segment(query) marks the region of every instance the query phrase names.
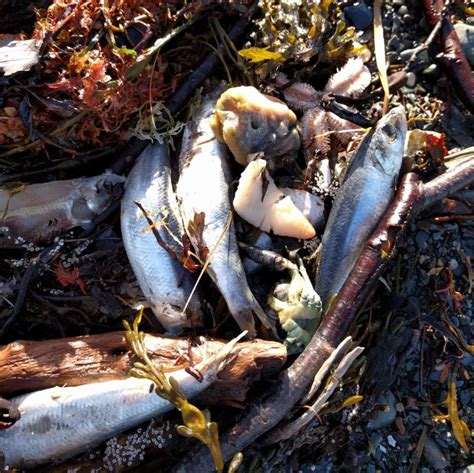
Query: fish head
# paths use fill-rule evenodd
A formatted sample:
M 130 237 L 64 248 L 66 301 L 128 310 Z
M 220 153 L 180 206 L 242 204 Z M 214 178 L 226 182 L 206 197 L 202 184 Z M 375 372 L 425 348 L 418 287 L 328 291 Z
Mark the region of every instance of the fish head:
M 88 225 L 96 216 L 100 214 L 110 205 L 112 201 L 120 199 L 124 183 L 126 178 L 110 173 L 106 173 L 99 176 L 91 178 L 86 178 L 82 180 L 78 180 L 76 186 L 76 191 L 71 194 L 71 207 L 70 211 L 76 225 Z
M 398 175 L 402 161 L 407 130 L 406 112 L 403 106 L 397 106 L 388 112 L 385 116 L 380 119 L 375 128 L 371 138 L 371 143 L 369 146 L 370 159 L 376 167 L 381 169 L 386 175 Z M 370 148 L 373 148 L 371 153 Z
M 216 138 L 228 146 L 237 162 L 243 165 L 248 163 L 248 155 L 260 152 L 264 152 L 267 158 L 282 156 L 297 150 L 300 146 L 300 134 L 296 116 L 285 103 L 273 97 L 261 93 L 254 87 L 241 86 L 231 88 L 224 92 L 216 103 L 215 114 L 211 124 Z

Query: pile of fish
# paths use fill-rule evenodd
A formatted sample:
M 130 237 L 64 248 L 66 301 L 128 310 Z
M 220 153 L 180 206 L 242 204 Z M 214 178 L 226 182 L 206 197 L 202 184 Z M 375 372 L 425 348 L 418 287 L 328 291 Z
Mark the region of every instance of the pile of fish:
M 234 212 L 263 235 L 267 233 L 300 239 L 312 239 L 324 221 L 324 206 L 320 198 L 306 191 L 277 187 L 272 174 L 282 168 L 283 157 L 298 153 L 301 143 L 297 116 L 282 101 L 262 94 L 253 87 L 236 87 L 224 91 L 221 85 L 212 93 L 202 98 L 199 109 L 186 126 L 179 155 L 179 176 L 174 183 L 169 148 L 167 142 L 150 144 L 140 156 L 128 177 L 122 199 L 121 224 L 124 246 L 146 302 L 166 331 L 176 335 L 185 328 L 202 325 L 210 302 L 201 289 L 201 273 L 207 273 L 224 298 L 230 313 L 240 328 L 254 338 L 258 333 L 277 338 L 283 328 L 289 352 L 301 351 L 317 329 L 323 310 L 342 287 L 365 243 L 392 200 L 401 165 L 407 128 L 404 108 L 397 107 L 384 116 L 363 140 L 354 154 L 342 180 L 322 237 L 319 264 L 314 282 L 298 253 L 289 254 L 288 260 L 269 248 L 254 246 L 247 254 L 254 254 L 254 269 L 274 265 L 289 275 L 287 281 L 277 284 L 273 291 L 259 302 L 250 288 L 239 251 Z M 0 449 L 9 465 L 21 466 L 72 455 L 138 423 L 164 412 L 168 404 L 149 392 L 149 383 L 137 380 L 126 380 L 69 388 L 50 389 L 13 399 L 23 417 L 12 427 L 0 433 Z M 49 213 L 51 218 L 83 225 L 104 208 L 103 176 L 74 182 L 74 191 L 64 190 L 63 213 Z M 206 382 L 200 383 L 186 373 L 174 374 L 187 396 L 203 390 L 215 377 L 227 355 L 227 351 L 200 368 Z M 33 185 L 14 193 L 1 193 L 3 209 L 0 225 L 21 234 L 17 201 L 26 190 L 37 192 Z M 116 396 L 117 413 L 111 414 L 100 401 Z M 40 239 L 35 232 L 23 229 L 25 238 Z M 232 187 L 240 172 L 240 181 L 232 200 Z M 82 198 L 76 195 L 77 182 L 83 186 Z M 108 176 L 114 184 L 123 178 Z M 44 223 L 34 221 L 38 229 L 44 228 Z

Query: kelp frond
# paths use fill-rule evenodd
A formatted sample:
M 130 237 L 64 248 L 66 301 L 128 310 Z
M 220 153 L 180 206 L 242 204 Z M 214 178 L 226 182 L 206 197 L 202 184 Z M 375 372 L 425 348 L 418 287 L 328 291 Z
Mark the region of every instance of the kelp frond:
M 143 306 L 138 312 L 131 328 L 127 321 L 122 321 L 126 330 L 125 335 L 128 342 L 134 352 L 142 362 L 136 362 L 130 374 L 135 377 L 148 379 L 154 383 L 156 394 L 172 403 L 181 413 L 184 425 L 178 426 L 177 430 L 181 435 L 197 439 L 208 447 L 214 460 L 216 471 L 223 472 L 224 464 L 219 441 L 218 427 L 216 423 L 211 421 L 210 414 L 207 410 L 202 411 L 187 400 L 180 388 L 178 382 L 171 376 L 167 378 L 161 366 L 156 366 L 148 356 L 144 341 L 144 333 L 138 330 L 143 314 Z

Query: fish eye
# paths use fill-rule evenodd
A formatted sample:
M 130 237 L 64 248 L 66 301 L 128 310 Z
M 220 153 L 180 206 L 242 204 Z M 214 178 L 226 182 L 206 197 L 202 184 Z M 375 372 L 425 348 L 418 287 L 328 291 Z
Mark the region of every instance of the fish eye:
M 383 126 L 382 129 L 384 133 L 389 139 L 390 141 L 394 141 L 396 139 L 397 135 L 397 130 L 395 126 L 389 123 Z

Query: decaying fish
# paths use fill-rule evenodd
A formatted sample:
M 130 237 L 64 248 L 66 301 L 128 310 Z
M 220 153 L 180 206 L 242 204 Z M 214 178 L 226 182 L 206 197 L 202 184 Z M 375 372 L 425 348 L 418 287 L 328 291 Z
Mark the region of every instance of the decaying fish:
M 198 322 L 201 312 L 198 294 L 194 294 L 189 304 L 187 313 L 183 312 L 195 282 L 195 277 L 183 268 L 179 261 L 183 251 L 180 241 L 184 232 L 172 186 L 168 144 L 152 143 L 144 150 L 128 176 L 121 209 L 121 224 L 123 241 L 130 262 L 143 293 L 158 319 L 166 330 L 172 332 L 179 332 L 182 328 Z M 156 229 L 160 233 L 164 246 L 159 244 L 142 211 L 134 202 L 139 203 L 156 224 Z
M 393 109 L 379 121 L 372 131 L 367 134 L 356 151 L 345 174 L 343 183 L 337 195 L 330 213 L 322 241 L 322 247 L 315 288 L 326 306 L 330 297 L 338 293 L 353 267 L 366 241 L 382 217 L 394 197 L 396 181 L 402 162 L 407 126 L 404 107 L 400 106 Z
M 123 177 L 110 173 L 106 173 L 98 176 L 70 180 L 54 181 L 46 183 L 25 185 L 9 188 L 0 188 L 0 227 L 6 227 L 10 235 L 14 237 L 21 237 L 28 241 L 37 242 L 46 240 L 65 231 L 77 226 L 87 227 L 97 215 L 101 214 L 110 204 L 113 199 L 114 187 L 126 181 Z
M 242 330 L 247 330 L 252 338 L 256 334 L 253 316 L 254 312 L 266 327 L 270 327 L 270 322 L 253 295 L 248 285 L 238 249 L 234 226 L 230 219 L 232 214 L 229 184 L 233 181 L 228 168 L 228 157 L 225 145 L 217 140 L 211 127 L 216 99 L 206 96 L 199 111 L 185 129 L 180 157 L 180 173 L 177 189 L 177 193 L 185 225 L 193 245 L 198 253 L 205 247 L 209 251 L 210 261 L 207 271 L 220 290 L 226 301 L 230 312 Z M 197 216 L 201 218 L 202 228 L 192 228 Z
M 238 163 L 246 166 L 248 155 L 258 152 L 264 152 L 267 158 L 282 156 L 297 150 L 300 145 L 300 137 L 298 129 L 296 116 L 285 103 L 273 97 L 263 94 L 253 87 L 240 86 L 231 88 L 225 91 L 218 100 L 216 106 L 216 112 L 211 122 L 214 131 L 219 141 L 226 143 Z
M 282 190 L 277 187 L 267 170 L 267 162 L 261 158 L 257 158 L 248 164 L 240 178 L 233 202 L 233 206 L 236 212 L 246 221 L 266 232 L 272 232 L 277 235 L 286 236 L 303 239 L 313 238 L 316 234 L 314 228 L 303 213 L 295 204 L 290 196 L 284 194 Z
M 283 341 L 288 348 L 288 353 L 296 353 L 301 352 L 311 339 L 319 325 L 321 316 L 322 306 L 320 297 L 315 291 L 301 259 L 299 257 L 296 264 L 287 260 L 286 269 L 290 271 L 291 279 L 289 283 L 282 283 L 277 286 L 268 300 L 269 305 L 277 313 L 282 327 L 287 334 L 287 338 Z
M 172 409 L 173 404 L 157 395 L 153 388 L 153 383 L 146 379 L 129 378 L 122 380 L 116 380 L 71 387 L 57 387 L 31 393 L 11 399 L 21 412 L 21 419 L 10 428 L 0 431 L 0 451 L 4 456 L 6 465 L 13 467 L 27 467 L 69 457 L 84 451 L 117 434 L 155 417 L 159 416 Z M 240 336 L 230 342 L 213 357 L 202 362 L 194 367 L 203 377 L 199 380 L 184 369 L 173 372 L 169 376 L 175 379 L 186 398 L 191 398 L 203 391 L 212 384 L 228 360 L 228 356 Z

